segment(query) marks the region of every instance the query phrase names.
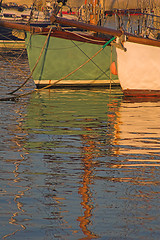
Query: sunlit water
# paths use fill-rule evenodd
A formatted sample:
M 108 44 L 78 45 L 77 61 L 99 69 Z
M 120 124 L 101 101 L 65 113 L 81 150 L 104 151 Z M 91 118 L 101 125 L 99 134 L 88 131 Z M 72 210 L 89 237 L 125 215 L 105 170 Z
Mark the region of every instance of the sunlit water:
M 160 102 L 123 100 L 122 92 L 118 89 L 110 91 L 106 89 L 72 90 L 52 90 L 44 90 L 44 91 L 27 96 L 17 101 L 0 102 L 1 124 L 0 137 L 1 141 L 0 146 L 0 239 L 17 240 L 50 240 L 54 239 L 75 240 L 85 239 L 122 240 L 130 240 L 134 239 L 143 240 L 158 240 L 160 236 L 160 126 Z M 13 68 L 1 57 L 0 61 L 1 75 L 1 84 L 0 89 L 2 97 L 6 97 L 8 92 L 12 91 L 24 81 L 29 72 L 26 54 L 16 64 L 26 72 L 21 73 Z M 21 93 L 35 88 L 31 80 Z

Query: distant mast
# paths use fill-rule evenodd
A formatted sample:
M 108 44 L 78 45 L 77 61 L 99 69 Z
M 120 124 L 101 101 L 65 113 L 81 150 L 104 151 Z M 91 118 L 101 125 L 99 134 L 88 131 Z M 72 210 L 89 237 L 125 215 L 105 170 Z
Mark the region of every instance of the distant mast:
M 98 6 L 99 0 L 90 0 L 91 8 L 92 6 L 90 17 L 90 24 L 92 24 L 97 25 L 98 21 L 98 14 L 99 10 L 98 12 Z
M 86 17 L 86 19 L 88 19 L 90 24 L 96 25 L 100 25 L 103 24 L 104 14 L 105 0 L 85 0 Z M 89 16 L 89 20 L 88 18 Z

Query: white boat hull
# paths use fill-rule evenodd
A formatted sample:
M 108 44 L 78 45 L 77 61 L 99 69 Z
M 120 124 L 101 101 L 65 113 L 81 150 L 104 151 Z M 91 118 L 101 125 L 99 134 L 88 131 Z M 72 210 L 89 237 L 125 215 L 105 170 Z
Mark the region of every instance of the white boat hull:
M 125 95 L 136 96 L 155 96 L 160 95 L 160 47 L 151 46 L 147 45 L 130 42 L 124 42 L 124 46 L 127 50 L 126 52 L 118 47 L 117 52 L 118 72 L 119 80 L 123 91 Z

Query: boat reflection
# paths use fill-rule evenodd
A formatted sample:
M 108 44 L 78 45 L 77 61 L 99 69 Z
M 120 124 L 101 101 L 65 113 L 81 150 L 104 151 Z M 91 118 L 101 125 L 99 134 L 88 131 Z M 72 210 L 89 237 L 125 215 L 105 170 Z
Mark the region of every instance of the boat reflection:
M 122 169 L 123 173 L 124 172 L 132 173 L 129 177 L 113 179 L 115 181 L 130 182 L 143 185 L 151 184 L 156 185 L 155 176 L 160 165 L 160 128 L 159 124 L 160 120 L 160 101 L 136 101 L 135 99 L 131 101 L 126 100 L 122 101 L 118 111 L 117 120 L 115 127 L 116 131 L 114 143 L 115 145 L 114 149 L 115 156 L 118 156 L 118 161 L 115 159 L 114 163 L 107 165 L 114 169 Z M 135 171 L 137 172 L 136 177 L 132 175 Z M 146 176 L 146 172 L 148 173 Z
M 62 222 L 63 229 L 70 229 L 73 235 L 77 234 L 77 239 L 90 239 L 99 238 L 99 234 L 92 227 L 95 223 L 94 215 L 95 205 L 93 194 L 94 188 L 95 170 L 99 165 L 98 158 L 106 154 L 106 151 L 110 154 L 114 153 L 110 144 L 111 139 L 113 139 L 115 130 L 114 125 L 116 122 L 118 106 L 121 100 L 121 92 L 116 90 L 113 95 L 109 91 L 103 90 L 82 91 L 62 90 L 50 90 L 41 92 L 32 98 L 28 110 L 28 118 L 26 122 L 25 129 L 29 131 L 33 135 L 33 140 L 27 143 L 25 147 L 31 155 L 33 152 L 45 154 L 43 158 L 50 172 L 54 172 L 55 176 L 48 176 L 45 184 L 51 187 L 55 188 L 53 196 L 48 194 L 54 202 L 57 212 L 53 211 L 47 219 L 50 220 L 57 218 Z M 77 181 L 79 178 L 79 184 L 75 186 L 79 195 L 70 200 L 68 193 L 74 191 L 70 185 L 68 186 L 69 182 Z M 74 165 L 82 173 L 74 177 L 74 172 L 71 171 Z M 79 230 L 73 230 L 78 223 L 81 230 L 84 236 L 83 237 Z M 48 205 L 53 206 L 52 200 Z M 64 178 L 66 179 L 66 183 L 62 183 Z M 80 206 L 77 205 L 81 198 Z M 76 225 L 73 219 L 77 220 Z M 80 212 L 77 214 L 77 208 Z M 58 176 L 61 176 L 60 180 Z M 106 150 L 106 145 L 108 149 Z

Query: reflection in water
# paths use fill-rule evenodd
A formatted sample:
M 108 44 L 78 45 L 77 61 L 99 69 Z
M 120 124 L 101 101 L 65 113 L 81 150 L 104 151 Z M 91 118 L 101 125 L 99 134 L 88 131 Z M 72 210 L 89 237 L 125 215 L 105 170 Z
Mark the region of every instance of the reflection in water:
M 101 237 L 88 230 L 88 227 L 90 223 L 91 225 L 90 219 L 92 215 L 92 210 L 94 207 L 92 200 L 93 197 L 90 189 L 90 185 L 95 183 L 94 182 L 94 168 L 98 167 L 98 161 L 94 161 L 94 159 L 98 158 L 100 155 L 100 148 L 97 146 L 100 145 L 99 140 L 99 138 L 95 139 L 93 136 L 95 132 L 93 127 L 88 127 L 86 128 L 85 128 L 89 134 L 86 134 L 82 135 L 82 139 L 84 147 L 83 148 L 83 153 L 84 157 L 82 159 L 83 164 L 84 168 L 84 173 L 82 179 L 82 185 L 79 189 L 79 192 L 82 196 L 82 202 L 81 204 L 85 210 L 83 216 L 79 217 L 78 216 L 78 221 L 80 221 L 80 226 L 86 238 L 82 238 L 85 239 L 91 239 L 98 238 Z M 109 130 L 108 135 L 113 135 L 112 129 L 110 124 L 111 122 L 115 122 L 117 115 L 117 111 L 118 104 L 115 98 L 114 101 L 109 99 L 109 100 L 106 106 L 107 108 L 107 119 L 109 126 Z M 91 121 L 91 119 L 87 119 L 84 121 Z M 114 110 L 114 115 L 112 112 L 113 108 Z
M 160 181 L 159 177 L 160 159 L 160 128 L 159 124 L 160 118 L 160 102 L 131 102 L 123 101 L 119 108 L 117 120 L 115 127 L 117 133 L 115 136 L 115 161 L 106 165 L 117 171 L 119 176 L 113 177 L 109 179 L 114 182 L 129 183 L 123 198 L 128 202 L 127 207 L 127 211 L 130 211 L 134 224 L 137 223 L 137 231 L 140 232 L 139 228 L 143 226 L 150 236 L 150 239 L 157 239 L 160 232 L 158 228 L 159 217 L 153 212 L 159 202 L 160 192 L 159 187 Z M 154 228 L 150 227 L 150 223 Z M 130 204 L 133 202 L 134 200 L 134 204 Z
M 81 239 L 107 239 L 126 240 L 135 239 L 158 240 L 160 232 L 159 228 L 160 218 L 158 213 L 160 194 L 159 188 L 160 146 L 159 124 L 160 114 L 160 102 L 128 102 L 122 99 L 121 91 L 113 90 L 111 96 L 107 90 L 47 90 L 33 95 L 27 105 L 16 103 L 15 118 L 2 115 L 3 119 L 8 119 L 2 130 L 2 140 L 7 143 L 1 155 L 2 172 L 1 176 L 2 182 L 0 199 L 5 212 L 0 214 L 3 219 L 2 224 L 4 228 L 2 237 L 6 239 L 37 239 L 41 240 L 60 239 L 70 240 Z M 3 218 L 6 213 L 8 218 Z
M 25 162 L 23 143 L 26 139 L 27 135 L 22 129 L 23 114 L 24 106 L 17 104 L 13 109 L 13 104 L 11 103 L 7 106 L 9 111 L 4 111 L 5 106 L 1 105 L 1 141 L 1 187 L 4 190 L 0 192 L 1 203 L 2 201 L 1 208 L 2 210 L 0 215 L 2 219 L 6 218 L 8 219 L 9 227 L 7 231 L 6 230 L 7 228 L 6 223 L 1 224 L 3 228 L 4 235 L 1 231 L 1 239 L 7 239 L 14 236 L 18 232 L 20 232 L 26 229 L 25 224 L 19 220 L 20 215 L 24 213 L 23 204 L 21 201 L 26 191 L 28 191 L 28 187 L 23 185 L 23 181 L 21 177 L 19 172 L 19 168 L 21 168 L 21 164 Z M 8 205 L 9 209 L 6 209 Z
M 96 145 L 93 140 L 91 140 L 89 135 L 82 135 L 83 141 L 85 141 L 87 145 L 83 149 L 84 158 L 82 158 L 82 160 L 84 167 L 84 172 L 82 177 L 82 181 L 81 185 L 82 185 L 79 189 L 79 193 L 82 197 L 82 200 L 81 205 L 83 206 L 84 210 L 84 215 L 77 218 L 79 219 L 76 219 L 80 222 L 80 226 L 85 236 L 87 236 L 86 240 L 87 239 L 99 238 L 98 237 L 98 236 L 90 231 L 89 229 L 88 231 L 88 226 L 90 223 L 90 218 L 92 215 L 92 209 L 94 208 L 92 200 L 92 194 L 90 190 L 91 179 L 94 178 L 92 174 L 92 173 L 94 169 L 94 165 L 96 164 L 93 160 L 92 152 L 93 152 L 96 146 Z M 92 134 L 92 130 L 91 128 L 87 128 L 88 131 L 91 131 L 91 135 Z
M 78 239 L 88 239 L 99 238 L 99 235 L 90 229 L 90 226 L 93 225 L 92 220 L 93 216 L 92 212 L 95 207 L 93 199 L 91 185 L 94 185 L 94 171 L 99 163 L 96 159 L 101 156 L 101 136 L 103 141 L 106 141 L 106 132 L 110 136 L 107 140 L 108 145 L 111 137 L 112 139 L 114 130 L 112 124 L 116 119 L 115 113 L 112 113 L 112 108 L 116 109 L 119 101 L 115 96 L 112 100 L 106 91 L 79 91 L 54 91 L 56 92 L 49 91 L 49 95 L 44 95 L 46 92 L 40 94 L 35 103 L 33 101 L 31 107 L 33 108 L 34 103 L 37 108 L 31 109 L 32 118 L 28 117 L 29 121 L 26 126 L 35 130 L 31 133 L 38 133 L 45 136 L 41 136 L 41 140 L 45 137 L 45 146 L 43 142 L 32 141 L 25 147 L 28 149 L 32 149 L 45 152 L 45 160 L 52 172 L 57 172 L 57 168 L 60 174 L 64 178 L 62 171 L 65 171 L 65 177 L 69 181 L 66 170 L 68 171 L 67 166 L 63 170 L 62 166 L 66 160 L 70 164 L 76 160 L 79 160 L 75 163 L 82 172 L 79 177 L 80 179 L 80 186 L 77 191 L 81 200 L 81 204 L 85 212 L 76 216 L 69 207 L 74 202 L 69 202 L 67 195 L 63 194 L 64 198 L 56 187 L 53 198 L 56 203 L 63 228 L 70 229 L 75 229 L 71 224 L 75 225 L 74 220 L 67 220 L 70 214 L 75 220 L 79 221 L 79 225 L 85 237 L 78 237 L 80 231 L 72 230 L 73 235 L 77 234 Z M 52 137 L 51 141 L 46 139 L 47 133 Z M 50 186 L 53 185 L 54 180 L 50 178 L 49 182 Z M 108 148 L 109 152 L 113 152 L 109 145 Z M 117 93 L 117 97 L 121 97 L 121 93 Z M 68 187 L 63 183 L 64 190 Z M 67 210 L 62 210 L 63 204 Z M 57 165 L 53 168 L 53 162 Z M 63 155 L 65 159 L 61 160 Z M 69 191 L 73 191 L 72 187 Z M 75 199 L 75 202 L 80 200 Z M 51 217 L 47 219 L 53 219 Z
M 118 128 L 118 136 L 115 137 L 116 145 L 116 150 L 115 150 L 119 157 L 121 156 L 123 160 L 113 164 L 111 168 L 126 168 L 130 171 L 134 170 L 138 171 L 142 171 L 141 176 L 146 175 L 145 173 L 146 171 L 151 174 L 155 174 L 157 170 L 157 167 L 160 167 L 160 128 L 159 124 L 160 114 L 160 102 L 127 102 L 123 101 L 119 109 L 119 114 L 115 128 Z M 145 184 L 149 182 L 138 180 L 140 184 Z M 152 183 L 152 178 L 150 178 L 150 184 L 157 184 L 153 181 Z M 150 166 L 152 168 L 146 168 Z

